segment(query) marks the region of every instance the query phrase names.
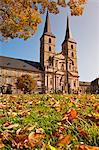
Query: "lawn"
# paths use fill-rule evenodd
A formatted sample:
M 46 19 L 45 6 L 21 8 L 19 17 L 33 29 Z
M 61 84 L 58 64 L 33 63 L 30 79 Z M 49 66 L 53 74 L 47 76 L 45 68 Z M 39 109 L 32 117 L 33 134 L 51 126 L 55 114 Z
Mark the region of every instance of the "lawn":
M 0 95 L 0 150 L 56 150 L 99 150 L 99 99 L 99 95 L 62 95 L 48 94 L 40 95 Z

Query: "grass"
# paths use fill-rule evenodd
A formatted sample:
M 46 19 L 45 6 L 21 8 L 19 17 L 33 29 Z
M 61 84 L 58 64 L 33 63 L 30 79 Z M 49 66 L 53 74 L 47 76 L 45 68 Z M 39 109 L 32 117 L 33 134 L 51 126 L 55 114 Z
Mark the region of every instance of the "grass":
M 82 141 L 85 145 L 95 146 L 99 146 L 98 140 L 99 134 L 98 136 L 99 130 L 98 126 L 99 116 L 99 95 L 58 95 L 54 94 L 50 95 L 51 94 L 37 95 L 39 94 L 35 95 L 1 95 L 0 98 L 0 149 L 3 150 L 12 150 L 10 149 L 19 150 L 21 149 L 26 150 L 24 149 L 32 150 L 30 149 L 37 150 L 49 150 L 51 149 L 48 144 L 49 140 L 51 145 L 52 146 L 58 150 L 62 149 L 63 150 L 69 150 L 74 149 L 75 145 L 79 145 Z M 68 140 L 68 135 L 72 137 Z M 30 138 L 31 133 L 33 133 L 31 137 L 33 138 Z

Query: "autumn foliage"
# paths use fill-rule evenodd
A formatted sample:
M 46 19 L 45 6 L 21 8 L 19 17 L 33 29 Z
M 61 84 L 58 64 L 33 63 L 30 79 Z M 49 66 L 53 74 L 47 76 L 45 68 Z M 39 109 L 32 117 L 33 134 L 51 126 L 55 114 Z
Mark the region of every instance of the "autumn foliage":
M 16 84 L 17 88 L 21 90 L 21 92 L 22 90 L 24 94 L 28 93 L 32 93 L 30 92 L 33 91 L 35 89 L 36 85 L 36 81 L 34 80 L 33 79 L 31 76 L 26 74 L 27 75 L 23 75 L 17 79 L 17 83 Z
M 0 0 L 0 30 L 1 38 L 5 39 L 12 38 L 12 39 L 18 37 L 18 38 L 22 38 L 25 40 L 32 36 L 36 31 L 38 27 L 38 26 L 41 22 L 41 18 L 40 14 L 43 14 L 47 8 L 49 11 L 49 12 L 56 14 L 59 13 L 59 6 L 66 7 L 68 6 L 70 8 L 71 14 L 72 15 L 82 15 L 84 8 L 85 5 L 87 0 L 54 0 L 56 1 L 52 0 Z
M 99 128 L 97 123 L 99 122 L 99 95 L 52 95 L 48 94 L 40 95 L 31 95 L 27 94 L 21 95 L 7 95 L 3 94 L 5 95 L 0 95 L 0 150 L 26 150 L 24 149 L 32 150 L 99 150 L 99 134 Z

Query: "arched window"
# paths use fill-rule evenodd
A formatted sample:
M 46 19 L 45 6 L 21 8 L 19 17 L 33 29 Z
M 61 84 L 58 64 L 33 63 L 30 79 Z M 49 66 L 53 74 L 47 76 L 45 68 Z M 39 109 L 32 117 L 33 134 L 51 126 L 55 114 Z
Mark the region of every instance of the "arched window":
M 52 59 L 51 55 L 50 57 L 49 55 L 49 61 L 53 60 Z
M 51 51 L 51 46 L 49 46 L 49 51 Z
M 64 64 L 62 64 L 61 69 L 63 72 L 64 70 Z
M 49 43 L 51 43 L 51 38 L 49 38 Z
M 52 58 L 53 57 L 49 56 L 49 59 L 48 62 L 50 66 L 52 63 Z
M 73 49 L 73 45 L 71 45 L 71 49 Z
M 74 57 L 74 53 L 72 51 L 71 56 Z
M 52 58 L 52 67 L 54 64 L 54 55 Z
M 71 70 L 71 62 L 69 65 L 69 70 Z
M 74 81 L 74 87 L 76 87 L 76 81 Z
M 74 71 L 74 62 L 72 60 L 72 71 Z

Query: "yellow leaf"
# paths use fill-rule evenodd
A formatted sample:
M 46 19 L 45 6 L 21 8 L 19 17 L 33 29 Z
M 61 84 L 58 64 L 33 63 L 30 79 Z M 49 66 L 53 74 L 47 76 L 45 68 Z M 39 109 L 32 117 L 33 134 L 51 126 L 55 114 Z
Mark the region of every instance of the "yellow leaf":
M 2 143 L 1 139 L 0 138 L 0 149 L 4 147 L 6 146 Z
M 50 145 L 50 141 L 49 140 L 48 145 L 50 149 L 51 150 L 58 150 L 56 148 Z

